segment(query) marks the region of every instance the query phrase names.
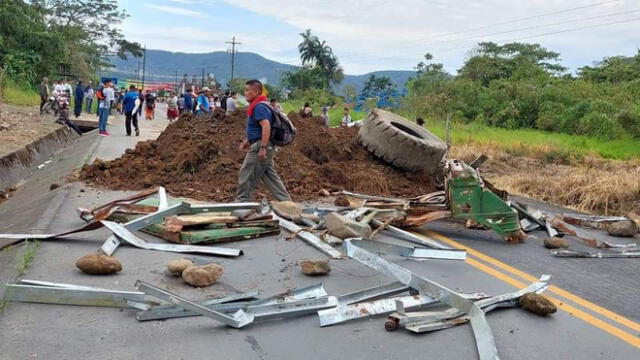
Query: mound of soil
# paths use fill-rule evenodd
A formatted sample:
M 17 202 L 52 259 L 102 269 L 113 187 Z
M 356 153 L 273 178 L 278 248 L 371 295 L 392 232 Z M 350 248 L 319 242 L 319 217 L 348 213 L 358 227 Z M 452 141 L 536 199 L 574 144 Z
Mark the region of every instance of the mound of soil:
M 219 114 L 207 116 L 182 115 L 179 120 L 169 125 L 157 139 L 138 143 L 134 149 L 127 149 L 124 155 L 112 161 L 95 160 L 92 164 L 83 166 L 80 178 L 92 184 L 118 190 L 139 190 L 160 185 L 165 186 L 172 195 L 189 197 L 201 200 L 226 202 L 235 199 L 238 174 L 245 154 L 237 149 L 245 134 L 246 112 L 241 109 L 223 118 Z M 320 189 L 343 190 L 388 196 L 418 196 L 435 190 L 432 179 L 425 174 L 406 172 L 395 168 L 375 158 L 357 143 L 357 128 L 342 128 L 326 129 L 320 117 L 303 119 L 294 113 L 289 113 L 290 118 L 299 131 L 294 143 L 279 150 L 276 159 L 278 172 L 295 201 L 317 200 Z M 263 188 L 259 188 L 254 197 L 258 200 L 268 194 Z

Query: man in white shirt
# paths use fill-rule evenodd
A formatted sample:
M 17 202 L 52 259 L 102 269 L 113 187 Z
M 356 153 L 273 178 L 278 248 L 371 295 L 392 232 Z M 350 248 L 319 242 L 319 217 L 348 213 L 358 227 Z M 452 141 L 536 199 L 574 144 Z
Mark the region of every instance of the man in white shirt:
M 62 79 L 59 79 L 54 86 L 53 95 L 53 96 L 57 97 L 58 96 L 63 95 L 64 90 L 64 86 L 62 83 Z
M 110 134 L 106 128 L 110 109 L 112 104 L 115 99 L 115 95 L 111 80 L 107 80 L 104 85 L 102 92 L 104 98 L 99 101 L 99 136 L 110 136 Z
M 236 102 L 237 97 L 237 93 L 235 92 L 231 92 L 230 96 L 227 98 L 226 103 L 226 109 L 227 113 L 229 113 L 235 111 L 237 108 L 237 100 Z

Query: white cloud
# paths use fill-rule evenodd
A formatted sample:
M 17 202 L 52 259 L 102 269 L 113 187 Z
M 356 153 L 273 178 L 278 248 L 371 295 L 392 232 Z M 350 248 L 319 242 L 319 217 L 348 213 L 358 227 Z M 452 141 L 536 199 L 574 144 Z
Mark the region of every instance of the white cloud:
M 196 18 L 206 18 L 208 17 L 199 12 L 182 8 L 170 6 L 157 5 L 153 4 L 146 4 L 144 5 L 155 10 L 171 14 L 184 16 Z
M 490 0 L 480 1 L 458 0 L 397 0 L 392 2 L 384 0 L 273 0 L 266 2 L 251 0 L 223 0 L 230 5 L 239 7 L 293 26 L 301 31 L 308 28 L 330 44 L 348 73 L 360 73 L 373 70 L 394 68 L 410 70 L 427 51 L 435 55 L 436 61 L 443 62 L 448 70 L 454 70 L 460 67 L 467 52 L 479 41 L 495 41 L 523 38 L 544 33 L 627 19 L 640 18 L 639 13 L 583 22 L 576 22 L 505 34 L 487 35 L 497 32 L 550 23 L 567 21 L 637 9 L 637 1 L 577 0 L 570 2 L 562 0 Z M 640 29 L 640 21 L 524 39 L 525 42 L 538 42 L 551 50 L 561 53 L 565 64 L 573 67 L 585 65 L 585 58 L 591 58 L 588 62 L 616 54 L 634 53 L 640 42 L 636 35 Z M 300 38 L 296 33 L 294 43 L 289 45 L 294 50 Z M 465 29 L 483 27 L 474 31 L 464 32 Z M 485 25 L 504 23 L 490 28 Z M 513 22 L 508 21 L 524 18 L 531 18 Z M 585 7 L 570 11 L 563 10 Z

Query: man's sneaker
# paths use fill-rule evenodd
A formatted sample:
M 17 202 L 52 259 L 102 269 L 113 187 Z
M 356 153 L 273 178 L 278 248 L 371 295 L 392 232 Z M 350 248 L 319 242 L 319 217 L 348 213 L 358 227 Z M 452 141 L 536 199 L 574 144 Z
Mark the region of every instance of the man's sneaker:
M 111 136 L 111 134 L 109 132 L 105 130 L 104 132 L 104 136 Z
M 99 136 L 107 136 L 104 131 L 99 131 Z
M 136 136 L 139 136 L 139 129 L 137 129 L 135 130 Z

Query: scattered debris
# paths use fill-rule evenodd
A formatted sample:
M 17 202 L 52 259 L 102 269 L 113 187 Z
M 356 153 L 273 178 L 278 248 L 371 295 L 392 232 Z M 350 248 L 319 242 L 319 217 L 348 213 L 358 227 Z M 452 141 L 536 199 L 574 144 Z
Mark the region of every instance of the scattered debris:
M 562 250 L 552 250 L 551 252 L 554 256 L 559 257 L 584 258 L 636 258 L 640 257 L 640 250 L 609 250 L 606 252 L 592 252 L 584 251 Z
M 184 270 L 194 265 L 192 261 L 188 259 L 176 259 L 172 260 L 166 265 L 168 272 L 176 276 L 181 276 Z
M 336 206 L 345 207 L 349 207 L 350 205 L 350 203 L 348 199 L 344 196 L 337 196 L 334 202 L 335 207 Z
M 327 189 L 320 189 L 318 193 L 319 196 L 327 197 L 332 195 L 331 194 Z
M 50 191 L 54 190 L 60 187 L 60 184 L 54 183 L 52 183 L 49 188 Z
M 331 270 L 330 264 L 328 259 L 305 259 L 305 260 L 298 261 L 302 271 L 305 275 L 315 276 L 320 275 L 324 275 L 328 274 Z
M 217 264 L 212 263 L 207 265 L 197 266 L 192 266 L 185 269 L 184 270 L 181 275 L 183 280 L 188 284 L 193 286 L 200 287 L 210 286 L 214 283 L 223 275 L 224 271 L 223 267 Z
M 635 236 L 638 232 L 638 226 L 635 222 L 630 220 L 624 221 L 619 221 L 612 223 L 607 226 L 607 231 L 609 235 L 620 237 L 631 237 Z
M 107 275 L 116 273 L 122 271 L 122 266 L 119 260 L 113 257 L 97 253 L 95 254 L 89 254 L 82 257 L 76 261 L 76 267 L 85 273 L 93 275 Z
M 334 212 L 327 215 L 325 217 L 326 224 L 328 233 L 341 239 L 354 238 L 369 238 L 372 233 L 372 229 L 368 224 L 359 222 Z
M 541 316 L 546 316 L 550 314 L 556 313 L 557 309 L 556 305 L 549 300 L 545 297 L 536 293 L 528 293 L 521 298 L 520 301 L 521 306 L 526 310 Z
M 554 249 L 569 248 L 569 244 L 565 239 L 557 237 L 549 237 L 544 239 L 544 246 L 548 249 Z
M 297 203 L 290 201 L 272 201 L 271 206 L 272 210 L 279 216 L 288 220 L 300 223 L 302 215 L 302 207 Z

